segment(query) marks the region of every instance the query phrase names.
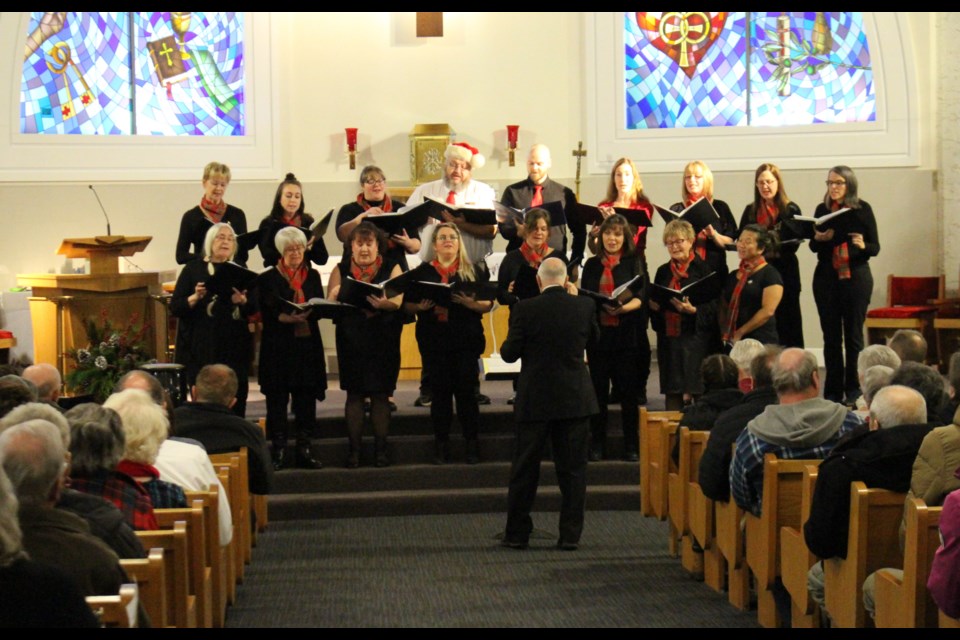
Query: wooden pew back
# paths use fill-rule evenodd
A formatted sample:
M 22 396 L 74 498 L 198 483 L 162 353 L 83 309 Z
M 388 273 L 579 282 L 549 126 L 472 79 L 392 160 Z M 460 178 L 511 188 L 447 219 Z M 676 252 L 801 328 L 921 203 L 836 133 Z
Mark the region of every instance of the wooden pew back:
M 137 627 L 138 592 L 136 584 L 122 584 L 117 595 L 101 596 L 87 596 L 86 601 L 100 622 L 101 627 L 108 628 L 132 628 Z
M 212 624 L 216 629 L 224 626 L 227 605 L 226 564 L 228 557 L 229 547 L 221 547 L 219 533 L 219 502 L 220 496 L 219 485 L 212 484 L 209 491 L 186 491 L 187 498 L 193 504 L 199 502 L 202 506 L 205 524 L 204 528 L 206 557 L 211 579 Z
M 690 526 L 690 505 L 691 487 L 697 486 L 699 461 L 709 435 L 708 431 L 692 431 L 686 427 L 679 427 L 679 457 L 676 469 L 668 474 L 668 496 L 671 545 L 679 544 L 681 562 L 684 569 L 698 577 L 702 575 L 704 571 L 702 551 L 694 552 L 694 541 Z
M 159 548 L 151 548 L 148 552 L 148 557 L 141 559 L 121 559 L 120 564 L 130 579 L 136 581 L 138 588 L 138 597 L 151 621 L 151 625 L 156 628 L 164 628 L 170 625 L 168 617 L 167 588 L 165 570 L 164 550 Z
M 167 623 L 178 628 L 195 628 L 197 624 L 196 598 L 190 592 L 189 546 L 186 522 L 181 521 L 174 524 L 173 529 L 150 531 L 135 531 L 144 547 L 148 549 L 159 548 L 163 550 L 165 583 L 167 590 Z
M 226 484 L 221 477 L 221 482 L 224 486 L 230 503 L 234 529 L 234 535 L 232 543 L 233 551 L 233 562 L 235 583 L 239 584 L 243 582 L 247 555 L 246 547 L 249 543 L 250 523 L 248 511 L 243 505 L 249 505 L 249 497 L 248 486 L 242 484 L 240 470 L 240 456 L 234 453 L 212 455 L 211 459 L 216 470 L 225 470 L 229 476 L 229 480 Z
M 660 443 L 660 431 L 664 422 L 671 420 L 678 421 L 682 414 L 674 411 L 664 411 L 656 412 L 648 411 L 645 406 L 639 408 L 639 426 L 640 464 L 641 513 L 645 516 L 654 515 L 651 493 L 650 466 L 654 459 L 661 460 Z M 661 502 L 665 503 L 666 498 Z
M 819 626 L 819 610 L 809 593 L 807 579 L 808 570 L 819 560 L 809 550 L 805 542 L 803 527 L 809 517 L 819 467 L 808 464 L 804 469 L 801 484 L 800 522 L 798 527 L 784 526 L 780 528 L 780 563 L 781 577 L 784 587 L 791 597 L 792 609 L 792 627 L 797 628 L 810 628 Z

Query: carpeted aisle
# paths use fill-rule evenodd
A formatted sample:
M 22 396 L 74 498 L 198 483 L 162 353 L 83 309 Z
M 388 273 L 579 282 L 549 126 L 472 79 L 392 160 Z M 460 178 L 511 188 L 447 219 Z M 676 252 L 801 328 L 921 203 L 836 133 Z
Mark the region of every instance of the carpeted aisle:
M 504 513 L 272 522 L 260 538 L 234 606 L 228 610 L 228 628 L 291 627 L 757 627 L 755 613 L 736 611 L 724 597 L 689 577 L 666 552 L 666 524 L 629 511 L 588 511 L 580 550 L 566 553 L 555 549 L 557 513 L 534 513 L 535 530 L 529 551 L 499 548 L 497 536 L 504 526 Z

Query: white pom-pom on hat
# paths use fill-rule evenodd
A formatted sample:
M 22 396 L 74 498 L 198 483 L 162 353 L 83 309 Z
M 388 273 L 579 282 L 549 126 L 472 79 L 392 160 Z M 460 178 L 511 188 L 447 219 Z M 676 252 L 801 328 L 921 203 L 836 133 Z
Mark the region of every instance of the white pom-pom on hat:
M 462 160 L 470 164 L 472 169 L 478 169 L 483 167 L 485 163 L 485 157 L 480 153 L 478 149 L 464 142 L 458 142 L 448 145 L 445 151 L 445 156 L 448 160 L 454 158 Z

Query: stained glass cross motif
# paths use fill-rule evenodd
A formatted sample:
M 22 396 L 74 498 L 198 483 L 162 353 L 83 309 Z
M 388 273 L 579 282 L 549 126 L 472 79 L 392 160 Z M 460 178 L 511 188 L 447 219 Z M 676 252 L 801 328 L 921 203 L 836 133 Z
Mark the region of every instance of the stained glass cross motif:
M 673 46 L 680 45 L 680 52 L 679 65 L 684 68 L 689 67 L 690 63 L 688 56 L 689 46 L 703 42 L 709 36 L 709 19 L 703 12 L 667 12 L 660 21 L 659 30 L 660 37 L 669 45 Z M 691 23 L 691 17 L 695 20 Z

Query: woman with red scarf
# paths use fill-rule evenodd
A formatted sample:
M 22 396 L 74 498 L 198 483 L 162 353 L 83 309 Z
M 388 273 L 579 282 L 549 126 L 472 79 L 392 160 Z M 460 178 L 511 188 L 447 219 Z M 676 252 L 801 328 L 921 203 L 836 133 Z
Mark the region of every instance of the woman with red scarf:
M 599 406 L 599 413 L 591 418 L 591 444 L 588 460 L 597 461 L 607 457 L 606 444 L 609 392 L 611 381 L 619 391 L 624 444 L 623 458 L 628 461 L 638 461 L 639 448 L 638 435 L 639 344 L 637 327 L 645 301 L 647 275 L 642 264 L 637 258 L 633 241 L 633 228 L 622 215 L 614 214 L 604 219 L 599 228 L 600 245 L 597 254 L 586 261 L 580 283 L 581 288 L 610 296 L 616 288 L 639 276 L 643 279 L 642 286 L 632 298 L 618 306 L 606 304 L 598 305 L 597 314 L 600 331 L 598 340 L 586 347 L 591 377 Z
M 745 207 L 739 225 L 740 230 L 751 224 L 758 224 L 768 230 L 778 241 L 778 250 L 773 254 L 764 255 L 767 262 L 776 268 L 783 280 L 784 294 L 776 312 L 776 323 L 780 344 L 784 347 L 804 348 L 800 301 L 801 281 L 797 252 L 801 230 L 794 226 L 800 224 L 789 222 L 796 216 L 801 215 L 801 210 L 786 194 L 779 168 L 771 163 L 763 163 L 756 169 L 755 176 L 754 201 Z
M 298 227 L 306 231 L 314 224 L 314 218 L 309 214 L 304 212 L 305 206 L 302 190 L 302 186 L 293 173 L 288 173 L 277 189 L 270 214 L 263 219 L 259 226 L 259 248 L 266 268 L 276 266 L 281 257 L 275 246 L 275 237 L 280 230 L 286 227 Z M 324 265 L 330 256 L 322 239 L 310 237 L 305 247 L 309 261 L 319 265 Z
M 678 290 L 709 276 L 709 280 L 699 287 L 696 294 L 681 300 L 671 299 L 670 307 L 663 308 L 654 300 L 650 301 L 651 323 L 658 336 L 657 345 L 661 392 L 666 397 L 666 410 L 679 410 L 703 392 L 701 365 L 705 357 L 710 354 L 710 346 L 716 330 L 717 306 L 722 282 L 706 262 L 693 251 L 696 235 L 691 223 L 682 220 L 674 220 L 666 225 L 662 239 L 671 259 L 657 269 L 654 280 L 656 284 L 669 289 Z
M 566 259 L 562 252 L 553 250 L 547 243 L 550 225 L 550 213 L 543 209 L 536 208 L 528 211 L 524 220 L 525 238 L 520 247 L 507 253 L 500 264 L 498 272 L 498 286 L 501 292 L 501 299 L 511 307 L 520 300 L 538 295 L 540 290 L 536 287 L 535 274 L 531 275 L 530 268 L 535 272 L 546 257 L 557 257 L 566 263 Z
M 217 162 L 209 162 L 204 169 L 202 183 L 204 192 L 199 205 L 189 210 L 183 214 L 176 246 L 176 261 L 180 266 L 203 257 L 204 238 L 211 224 L 222 223 L 229 224 L 237 235 L 247 233 L 247 223 L 245 213 L 240 209 L 225 202 L 223 198 L 231 177 L 231 172 L 227 165 Z M 247 249 L 240 246 L 233 260 L 242 266 L 246 266 L 248 255 Z
M 465 445 L 465 459 L 468 464 L 479 463 L 478 433 L 479 409 L 475 391 L 477 363 L 486 345 L 481 316 L 491 310 L 493 302 L 457 293 L 452 294 L 450 307 L 443 307 L 412 292 L 407 295 L 405 308 L 408 313 L 417 315 L 416 336 L 431 389 L 431 418 L 434 428 L 437 465 L 450 462 L 449 436 L 453 418 L 453 401 L 455 397 L 457 415 L 461 424 Z M 462 244 L 458 227 L 452 223 L 443 222 L 434 227 L 431 243 L 433 260 L 422 263 L 411 272 L 410 277 L 416 281 L 447 284 L 476 281 L 484 276 L 473 268 Z
M 775 241 L 763 226 L 749 225 L 742 230 L 736 243 L 740 264 L 738 270 L 729 274 L 725 284 L 720 316 L 721 337 L 725 345 L 732 345 L 741 339 L 752 338 L 764 344 L 779 344 L 775 314 L 783 294 L 783 284 L 781 276 L 765 259 L 765 254 L 776 251 Z
M 353 309 L 336 321 L 336 341 L 340 386 L 347 394 L 345 413 L 349 443 L 348 469 L 360 466 L 360 458 L 365 399 L 370 398 L 370 414 L 375 437 L 375 464 L 379 467 L 388 466 L 387 439 L 390 417 L 390 397 L 395 389 L 400 367 L 400 340 L 403 322 L 403 314 L 397 313 L 403 301 L 402 294 L 392 298 L 368 296 L 369 309 Z M 402 273 L 401 266 L 386 254 L 386 236 L 368 220 L 355 226 L 348 237 L 350 249 L 330 275 L 328 299 L 338 299 L 342 282 L 348 278 L 376 285 Z
M 706 164 L 699 160 L 688 163 L 685 168 L 681 194 L 683 199 L 669 208 L 676 212 L 682 211 L 702 198 L 706 198 L 710 202 L 720 219 L 717 225 L 710 225 L 696 236 L 694 250 L 700 258 L 706 261 L 722 282 L 729 271 L 726 262 L 726 246 L 732 244 L 737 233 L 737 226 L 729 206 L 723 201 L 714 198 L 714 178 L 712 172 Z
M 824 385 L 824 397 L 839 402 L 853 403 L 860 394 L 858 381 L 857 360 L 864 345 L 863 326 L 873 287 L 873 279 L 868 260 L 879 253 L 880 248 L 876 220 L 870 204 L 858 198 L 858 182 L 853 170 L 846 166 L 835 166 L 828 172 L 827 191 L 823 202 L 816 209 L 814 217 L 818 218 L 844 208 L 851 210 L 837 217 L 825 231 L 816 231 L 810 245 L 818 260 L 813 279 L 813 290 L 823 334 L 826 379 Z
M 355 227 L 368 217 L 392 213 L 401 206 L 393 202 L 387 192 L 385 175 L 379 167 L 370 165 L 363 168 L 360 174 L 360 183 L 362 190 L 355 201 L 343 205 L 339 211 L 335 222 L 337 238 L 346 244 L 344 253 L 347 252 L 350 234 Z M 402 233 L 393 235 L 389 240 L 384 255 L 388 256 L 400 265 L 403 272 L 408 270 L 406 255 L 419 253 L 421 245 L 418 228 L 404 229 Z
M 319 469 L 322 465 L 312 452 L 310 439 L 316 423 L 316 401 L 324 399 L 327 386 L 324 350 L 317 320 L 309 318 L 309 312 L 291 312 L 286 302 L 303 303 L 313 298 L 322 298 L 324 294 L 319 272 L 312 268 L 305 258 L 308 243 L 303 232 L 295 226 L 289 226 L 278 231 L 275 238 L 275 250 L 280 257 L 274 265 L 259 276 L 257 286 L 263 326 L 260 348 L 258 378 L 261 390 L 266 397 L 266 427 L 273 444 L 273 460 L 276 471 L 290 465 L 286 452 L 288 424 L 287 407 L 291 397 L 296 429 L 296 465 L 302 468 Z

